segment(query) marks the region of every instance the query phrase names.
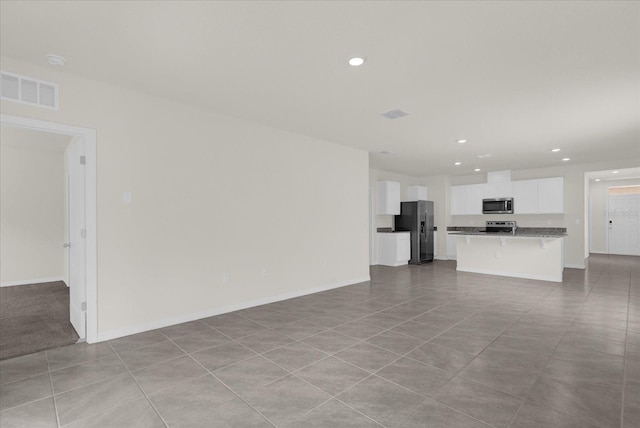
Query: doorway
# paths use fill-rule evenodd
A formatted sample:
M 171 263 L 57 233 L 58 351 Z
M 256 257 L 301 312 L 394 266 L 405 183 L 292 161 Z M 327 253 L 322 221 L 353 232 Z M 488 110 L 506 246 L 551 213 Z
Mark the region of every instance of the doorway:
M 78 127 L 28 118 L 1 114 L 0 125 L 67 136 L 72 140 L 65 154 L 68 176 L 69 207 L 68 214 L 68 238 L 64 243 L 68 251 L 70 269 L 66 277 L 71 285 L 69 292 L 70 300 L 70 319 L 80 338 L 90 343 L 97 343 L 97 239 L 96 174 L 96 133 L 94 129 Z
M 587 202 L 586 209 L 585 234 L 588 244 L 586 257 L 589 253 L 598 254 L 640 255 L 639 216 L 639 204 L 640 197 L 637 193 L 640 189 L 640 167 L 585 172 L 586 197 Z
M 625 186 L 621 187 L 613 187 L 609 188 L 608 201 L 607 237 L 608 249 L 608 254 L 625 255 L 640 255 L 640 186 Z

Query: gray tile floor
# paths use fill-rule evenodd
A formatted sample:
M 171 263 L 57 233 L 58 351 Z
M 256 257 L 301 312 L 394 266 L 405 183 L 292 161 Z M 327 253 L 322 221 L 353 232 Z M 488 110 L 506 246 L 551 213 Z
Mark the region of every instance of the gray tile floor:
M 0 425 L 32 427 L 389 427 L 640 427 L 640 265 L 638 257 L 592 255 L 587 270 L 566 269 L 563 284 L 455 272 L 455 262 L 438 261 L 427 265 L 395 268 L 373 267 L 370 282 L 169 327 L 94 345 L 79 344 L 0 362 Z

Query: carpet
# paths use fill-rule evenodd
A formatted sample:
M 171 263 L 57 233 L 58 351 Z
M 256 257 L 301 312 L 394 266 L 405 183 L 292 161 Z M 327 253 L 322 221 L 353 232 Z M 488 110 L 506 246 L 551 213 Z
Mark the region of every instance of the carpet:
M 69 288 L 61 281 L 47 283 L 33 284 L 0 288 L 0 360 L 28 354 L 75 343 L 79 337 L 69 320 Z

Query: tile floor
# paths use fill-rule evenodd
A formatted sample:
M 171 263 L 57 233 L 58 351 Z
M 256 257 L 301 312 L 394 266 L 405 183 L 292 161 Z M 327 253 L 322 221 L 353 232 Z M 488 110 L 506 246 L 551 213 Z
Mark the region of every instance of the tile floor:
M 563 284 L 455 272 L 455 262 L 438 261 L 427 265 L 395 268 L 373 267 L 370 282 L 205 319 L 93 345 L 79 344 L 0 362 L 0 426 L 5 427 L 395 427 L 640 427 L 640 258 L 592 255 L 587 270 L 566 269 Z

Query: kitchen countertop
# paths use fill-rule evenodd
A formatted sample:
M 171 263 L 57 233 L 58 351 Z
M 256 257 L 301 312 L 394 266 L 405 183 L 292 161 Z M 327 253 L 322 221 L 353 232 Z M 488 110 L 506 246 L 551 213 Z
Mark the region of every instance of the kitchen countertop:
M 377 228 L 377 233 L 408 233 L 411 231 L 396 231 L 391 229 L 393 228 L 387 228 L 379 227 L 381 228 Z M 437 227 L 434 227 L 433 231 L 437 231 Z
M 461 235 L 506 237 L 543 238 L 562 238 L 568 236 L 566 232 L 566 228 L 518 228 L 515 234 L 508 232 L 486 232 L 480 231 L 484 228 L 476 227 L 461 227 L 451 226 L 447 228 L 448 234 Z

